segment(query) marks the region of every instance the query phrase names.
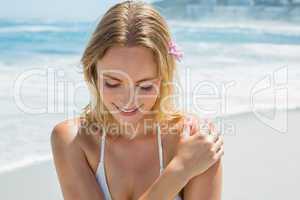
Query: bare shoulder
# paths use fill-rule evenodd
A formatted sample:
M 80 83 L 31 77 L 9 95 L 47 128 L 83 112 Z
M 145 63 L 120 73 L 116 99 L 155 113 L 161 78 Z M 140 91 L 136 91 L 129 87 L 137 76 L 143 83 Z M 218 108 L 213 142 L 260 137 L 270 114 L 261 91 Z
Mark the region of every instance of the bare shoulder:
M 60 122 L 56 124 L 53 128 L 51 135 L 51 142 L 52 152 L 54 160 L 59 161 L 66 158 L 74 162 L 78 162 L 79 160 L 78 155 L 82 155 L 80 156 L 85 159 L 81 160 L 85 162 L 91 167 L 93 171 L 96 171 L 96 168 L 99 155 L 98 154 L 98 150 L 100 147 L 101 136 L 101 132 L 96 130 L 91 131 L 92 129 L 86 125 L 83 118 L 75 117 L 77 118 L 68 119 Z
M 166 126 L 162 128 L 162 131 L 163 135 L 167 136 L 174 139 L 178 142 L 183 136 L 184 125 L 190 127 L 190 135 L 192 135 L 197 131 L 199 131 L 199 125 L 200 127 L 201 123 L 204 123 L 205 119 L 200 117 L 198 114 L 194 114 L 186 113 L 184 115 L 168 124 L 164 125 Z
M 166 161 L 164 162 L 168 163 L 172 160 L 176 153 L 178 144 L 179 144 L 180 140 L 183 136 L 183 132 L 184 124 L 188 123 L 190 120 L 191 126 L 191 133 L 196 131 L 196 127 L 198 122 L 199 117 L 196 115 L 189 114 L 185 114 L 178 118 L 170 122 L 163 124 L 161 128 L 162 137 L 162 141 L 164 149 L 166 156 Z
M 92 135 L 82 134 L 80 130 L 81 124 L 80 118 L 73 118 L 75 119 L 70 119 L 60 122 L 54 126 L 51 135 L 51 143 L 53 158 L 57 174 L 60 184 L 63 193 L 64 199 L 69 200 L 74 199 L 78 199 L 79 196 L 82 196 L 82 199 L 99 199 L 100 191 L 96 182 L 94 174 L 92 170 L 88 161 L 86 145 L 87 147 L 91 140 Z
M 60 122 L 55 125 L 52 130 L 50 139 L 51 141 L 51 145 L 53 158 L 56 168 L 57 172 L 60 171 L 66 171 L 67 167 L 66 163 L 73 163 L 74 161 L 74 155 L 79 154 L 83 154 L 83 152 L 78 142 L 78 134 L 76 128 L 76 124 L 78 121 L 77 117 L 73 119 L 68 119 Z
M 57 141 L 59 138 L 59 140 L 63 140 L 67 141 L 70 140 L 70 135 L 71 135 L 69 131 L 70 131 L 70 122 L 73 121 L 74 123 L 74 119 L 70 120 L 65 120 L 58 123 L 53 127 L 51 134 L 51 140 Z
M 202 199 L 219 200 L 221 192 L 222 186 L 222 164 L 220 160 L 202 174 L 199 175 L 192 178 L 179 193 L 181 197 L 184 197 L 184 199 Z M 167 156 L 167 162 L 170 162 L 176 155 L 181 139 L 184 137 L 183 133 L 184 125 L 188 125 L 190 129 L 190 135 L 193 135 L 199 132 L 203 131 L 201 127 L 204 123 L 211 122 L 210 120 L 197 114 L 185 114 L 182 118 L 175 123 L 173 127 L 175 127 L 174 131 L 166 131 L 164 135 L 164 141 L 166 148 Z M 213 128 L 214 124 L 212 122 L 212 126 L 207 128 Z
M 88 128 L 84 126 L 84 119 L 83 119 L 79 117 L 76 117 L 71 119 L 67 119 L 56 124 L 53 128 L 51 134 L 51 140 L 52 148 L 57 148 L 61 150 L 73 148 L 75 146 L 80 147 L 84 150 L 85 147 L 90 145 L 96 141 L 99 136 L 99 135 L 96 131 L 92 134 L 88 134 L 86 130 Z
M 164 150 L 166 153 L 166 163 L 167 163 L 172 160 L 172 159 L 175 155 L 180 141 L 184 136 L 183 132 L 184 130 L 184 125 L 188 126 L 190 131 L 189 132 L 190 135 L 193 135 L 197 133 L 202 131 L 201 129 L 201 125 L 205 123 L 206 123 L 206 118 L 202 117 L 198 114 L 192 113 L 185 113 L 185 114 L 181 116 L 182 117 L 175 120 L 170 124 L 166 125 L 161 128 L 162 136 L 162 142 L 165 149 Z
M 78 132 L 77 133 L 78 128 L 77 130 L 79 119 L 80 118 L 74 118 L 72 119 L 68 119 L 60 122 L 55 125 L 52 130 L 51 135 L 51 143 L 53 147 L 57 147 L 58 148 L 63 146 L 67 146 L 73 144 Z

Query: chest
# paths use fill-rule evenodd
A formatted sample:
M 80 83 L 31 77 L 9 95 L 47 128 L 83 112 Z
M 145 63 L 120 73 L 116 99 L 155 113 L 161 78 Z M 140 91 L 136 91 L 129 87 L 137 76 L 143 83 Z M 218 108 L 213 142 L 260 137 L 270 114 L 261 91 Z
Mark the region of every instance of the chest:
M 138 199 L 141 195 L 141 194 L 145 192 L 151 185 L 159 175 L 159 163 L 154 160 L 151 162 L 147 161 L 148 165 L 145 163 L 141 163 L 138 165 L 133 166 L 119 162 L 111 161 L 107 161 L 110 159 L 107 159 L 105 165 L 105 171 L 108 187 L 110 191 L 111 195 L 113 199 Z M 137 159 L 136 163 L 139 162 Z
M 149 148 L 138 148 L 134 151 L 128 151 L 124 149 L 120 149 L 118 150 L 114 149 L 106 148 L 104 159 L 105 172 L 109 190 L 113 199 L 137 199 L 143 194 L 159 176 L 159 171 L 160 167 L 159 160 L 159 154 L 157 146 L 154 144 Z
M 104 154 L 104 166 L 107 184 L 113 199 L 132 199 L 130 200 L 138 199 L 155 181 L 159 176 L 160 172 L 159 149 L 157 141 L 152 143 L 149 143 L 145 146 L 137 146 L 134 148 L 113 148 L 112 144 L 106 142 Z M 95 174 L 100 158 L 101 143 L 87 153 L 88 161 Z M 162 140 L 162 156 L 164 169 L 172 158 L 174 154 L 174 145 L 169 144 L 164 140 Z

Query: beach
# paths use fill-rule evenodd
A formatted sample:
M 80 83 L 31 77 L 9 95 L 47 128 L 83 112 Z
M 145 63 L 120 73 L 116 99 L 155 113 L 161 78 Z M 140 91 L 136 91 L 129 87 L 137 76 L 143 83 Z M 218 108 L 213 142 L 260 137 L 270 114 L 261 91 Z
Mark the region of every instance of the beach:
M 299 129 L 300 110 L 288 111 L 288 132 L 284 133 L 280 133 L 272 128 L 264 124 L 251 113 L 238 114 L 233 116 L 223 117 L 224 123 L 234 124 L 235 132 L 224 134 L 225 149 L 225 153 L 222 159 L 223 163 L 223 200 L 242 200 L 290 199 L 296 199 L 300 198 L 298 191 L 300 172 L 299 173 L 300 162 L 299 153 L 300 155 L 299 142 L 300 138 Z M 22 167 L 0 174 L 1 199 L 6 200 L 17 200 L 21 199 L 28 200 L 62 200 L 62 197 L 52 160 L 48 160 Z M 282 112 L 277 115 L 283 115 Z
M 195 19 L 166 17 L 173 39 L 184 53 L 183 61 L 176 63 L 175 83 L 180 92 L 175 94 L 178 99 L 178 106 L 188 112 L 215 119 L 224 138 L 225 143 L 223 191 L 223 200 L 267 200 L 300 199 L 298 191 L 300 174 L 300 151 L 298 145 L 300 138 L 298 125 L 300 121 L 300 14 L 295 10 L 287 11 L 271 6 L 261 10 L 251 7 L 247 8 L 247 12 L 241 15 L 245 10 L 238 6 L 232 10 L 216 6 L 211 15 L 202 16 L 206 13 L 192 13 L 200 15 Z M 62 196 L 53 164 L 51 152 L 50 137 L 53 127 L 61 121 L 78 116 L 90 100 L 90 95 L 83 77 L 83 67 L 80 62 L 81 57 L 98 20 L 32 19 L 4 19 L 0 17 L 0 137 L 0 200 L 61 200 Z
M 300 155 L 299 143 L 300 137 L 299 133 L 300 111 L 288 111 L 288 132 L 284 133 L 280 133 L 272 128 L 263 123 L 251 114 L 239 115 L 231 117 L 230 120 L 233 120 L 236 125 L 236 134 L 231 136 L 224 136 L 225 145 L 224 164 L 224 190 L 223 194 L 224 200 L 236 200 L 240 199 L 247 200 L 296 199 L 300 198 L 298 191 L 300 174 L 299 170 L 300 164 L 299 153 Z M 276 113 L 279 115 L 283 115 L 283 113 Z
M 30 200 L 58 200 L 63 199 L 52 160 L 43 161 L 25 166 L 0 174 L 0 198 L 4 200 L 15 200 L 19 199 Z

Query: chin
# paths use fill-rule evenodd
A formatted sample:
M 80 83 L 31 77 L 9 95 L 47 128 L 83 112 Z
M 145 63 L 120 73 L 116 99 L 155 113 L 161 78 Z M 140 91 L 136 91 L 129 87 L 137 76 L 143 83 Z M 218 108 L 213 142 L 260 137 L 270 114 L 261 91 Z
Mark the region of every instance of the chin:
M 139 122 L 144 116 L 144 114 L 139 111 L 138 112 L 131 116 L 125 116 L 120 113 L 117 113 L 113 115 L 116 120 L 121 124 L 129 123 L 132 124 Z

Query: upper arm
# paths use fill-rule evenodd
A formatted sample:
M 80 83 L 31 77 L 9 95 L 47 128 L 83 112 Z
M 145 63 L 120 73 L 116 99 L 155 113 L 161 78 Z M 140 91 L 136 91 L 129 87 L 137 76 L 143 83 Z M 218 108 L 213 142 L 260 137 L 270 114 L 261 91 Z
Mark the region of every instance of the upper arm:
M 222 179 L 223 173 L 222 164 L 222 160 L 221 158 L 203 173 L 196 176 L 191 179 L 184 188 L 184 200 L 221 200 L 222 186 Z M 200 125 L 203 121 L 203 119 L 201 119 L 196 115 L 195 115 L 191 117 L 191 136 L 199 131 L 200 131 Z M 214 124 L 212 123 L 210 127 L 211 131 L 216 131 Z
M 87 200 L 85 199 L 94 200 L 99 200 L 103 199 L 101 190 L 97 183 L 95 176 L 89 165 L 87 161 L 84 153 L 80 146 L 76 140 L 76 136 L 69 132 L 66 124 L 60 123 L 53 128 L 51 135 L 51 143 L 53 158 L 57 174 L 62 192 L 65 200 Z
M 187 184 L 184 188 L 184 200 L 221 200 L 222 186 L 222 163 L 220 158 L 214 165 L 213 165 L 203 173 L 192 178 Z

